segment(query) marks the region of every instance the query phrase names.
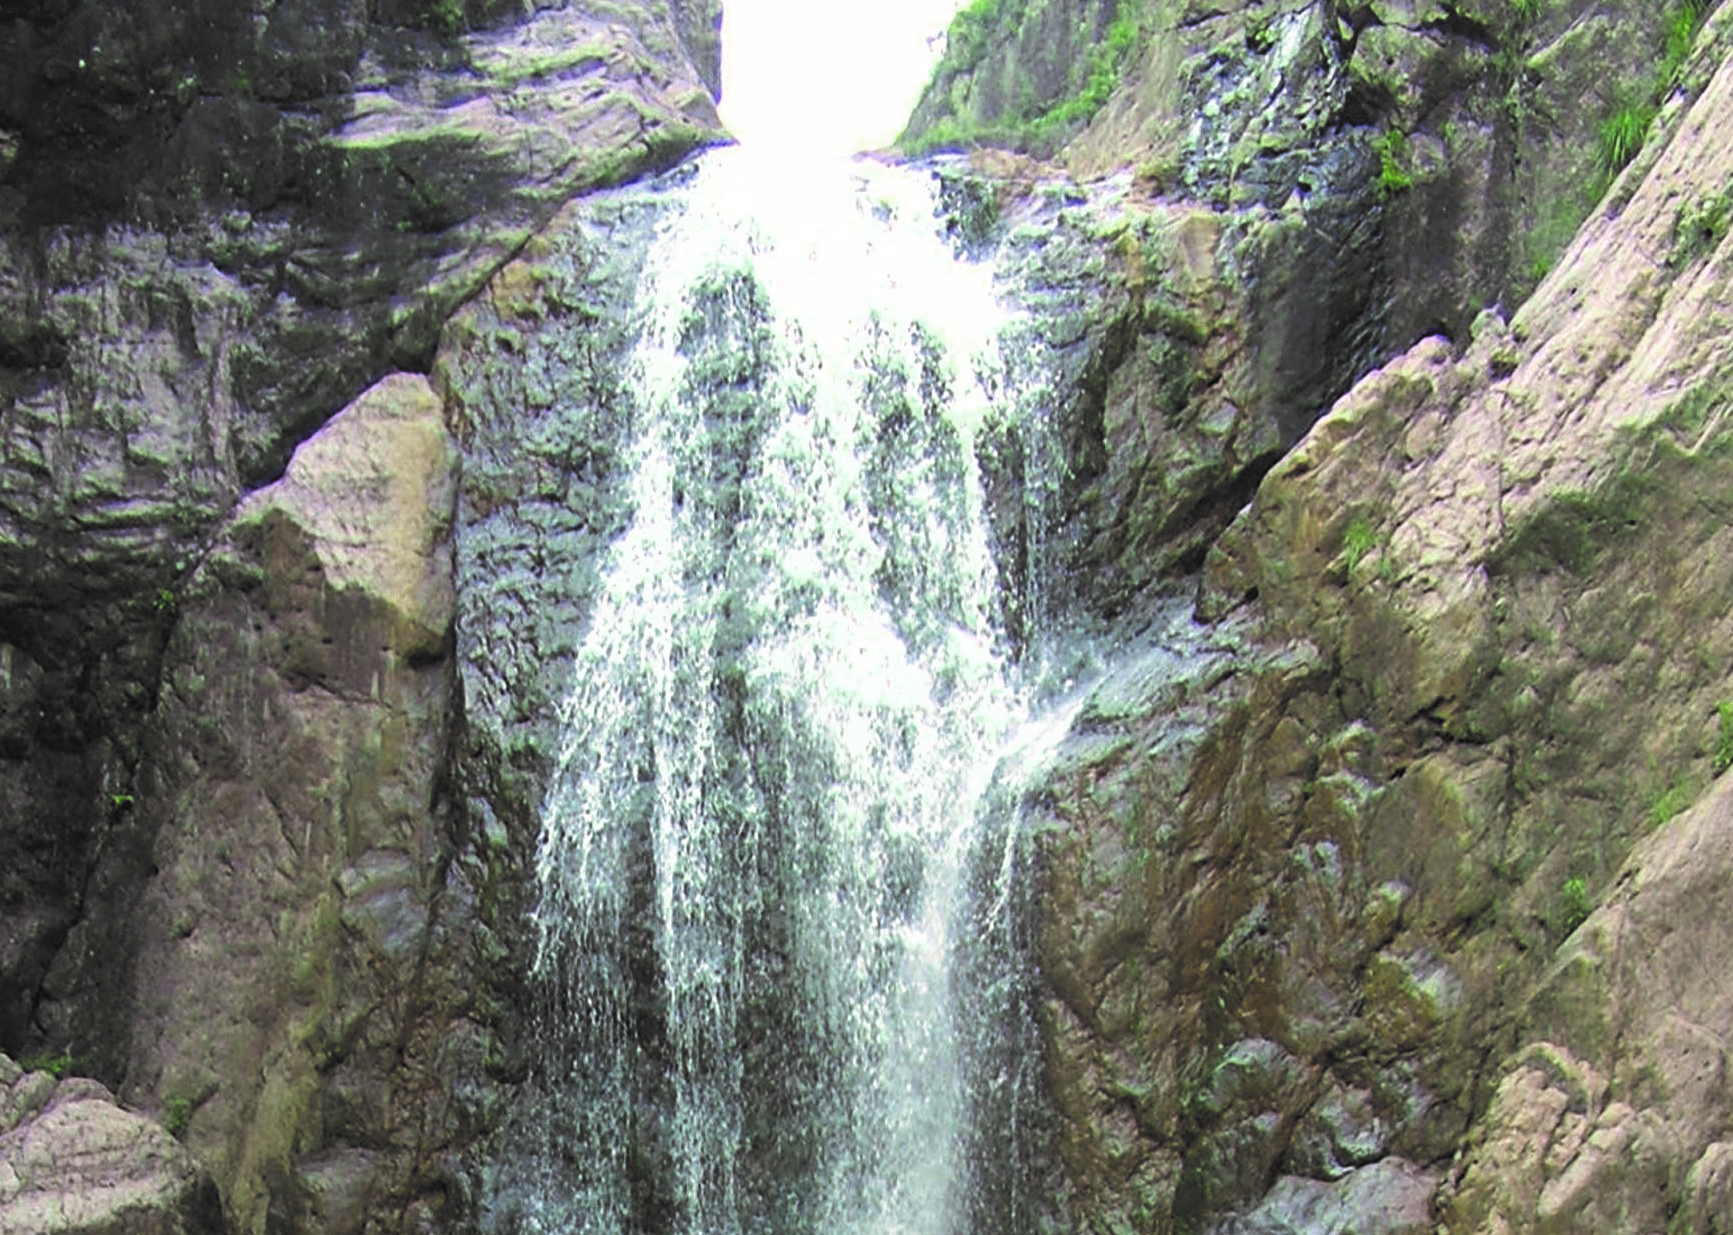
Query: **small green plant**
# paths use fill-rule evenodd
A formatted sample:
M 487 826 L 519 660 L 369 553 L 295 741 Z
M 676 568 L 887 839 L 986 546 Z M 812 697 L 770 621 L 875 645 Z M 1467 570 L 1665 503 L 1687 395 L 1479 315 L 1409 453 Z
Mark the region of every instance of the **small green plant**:
M 1586 880 L 1578 875 L 1566 879 L 1561 892 L 1560 905 L 1560 924 L 1565 934 L 1570 934 L 1587 919 L 1593 909 L 1593 905 Z
M 1055 105 L 1033 122 L 1037 128 L 1066 126 L 1090 119 L 1098 112 L 1119 84 L 1122 62 L 1137 39 L 1138 24 L 1127 10 L 1133 7 L 1121 2 L 1104 41 L 1090 50 L 1088 76 L 1078 94 Z
M 1658 75 L 1663 89 L 1680 84 L 1685 64 L 1689 59 L 1705 15 L 1707 0 L 1685 0 L 1669 13 L 1665 34 L 1665 53 Z
M 1693 791 L 1688 777 L 1682 772 L 1670 785 L 1661 791 L 1651 800 L 1647 812 L 1647 817 L 1651 828 L 1658 828 L 1685 810 L 1692 801 Z
M 193 1107 L 192 1101 L 184 1096 L 177 1096 L 169 1099 L 164 1108 L 162 1120 L 163 1127 L 178 1140 L 183 1137 L 189 1125 Z
M 164 587 L 158 590 L 153 601 L 153 609 L 160 614 L 166 614 L 174 612 L 178 607 L 178 596 L 172 589 Z
M 133 805 L 136 801 L 132 794 L 124 792 L 116 792 L 109 795 L 110 807 L 116 811 L 122 810 Z
M 1620 101 L 1601 123 L 1599 161 L 1602 170 L 1609 178 L 1618 174 L 1640 151 L 1658 111 L 1656 103 L 1641 99 L 1626 99 Z
M 66 1051 L 55 1053 L 44 1051 L 23 1058 L 18 1061 L 21 1067 L 27 1072 L 45 1072 L 57 1079 L 61 1079 L 70 1074 L 74 1065 L 73 1057 Z
M 1374 148 L 1379 160 L 1377 187 L 1381 196 L 1387 197 L 1412 187 L 1414 179 L 1407 166 L 1409 148 L 1408 137 L 1399 130 L 1392 129 L 1383 134 L 1377 141 Z
M 979 63 L 990 43 L 989 35 L 998 15 L 1001 0 L 974 0 L 953 18 L 946 35 L 946 61 L 963 72 Z
M 1718 732 L 1712 768 L 1717 776 L 1733 767 L 1733 702 L 1723 701 L 1717 705 Z
M 1052 103 L 1040 112 L 1031 92 L 1020 91 L 996 122 L 987 124 L 945 116 L 921 135 L 898 142 L 905 153 L 917 156 L 939 149 L 994 145 L 1041 149 L 1063 139 L 1073 127 L 1094 117 L 1119 85 L 1122 64 L 1137 41 L 1140 29 L 1133 0 L 1122 0 L 1101 42 L 1088 49 L 1083 81 L 1075 94 Z M 947 34 L 947 49 L 938 73 L 947 79 L 967 73 L 977 68 L 1000 33 L 1002 0 L 975 0 L 954 18 Z M 1021 18 L 1021 8 L 1011 15 Z
M 1516 14 L 1520 24 L 1526 27 L 1532 25 L 1539 16 L 1543 6 L 1543 0 L 1512 0 L 1512 8 Z
M 437 32 L 448 36 L 458 34 L 465 24 L 466 16 L 464 0 L 429 0 L 425 12 L 425 20 L 428 27 Z
M 1344 531 L 1342 549 L 1349 577 L 1353 576 L 1362 560 L 1377 547 L 1377 533 L 1369 521 L 1363 516 L 1355 516 Z

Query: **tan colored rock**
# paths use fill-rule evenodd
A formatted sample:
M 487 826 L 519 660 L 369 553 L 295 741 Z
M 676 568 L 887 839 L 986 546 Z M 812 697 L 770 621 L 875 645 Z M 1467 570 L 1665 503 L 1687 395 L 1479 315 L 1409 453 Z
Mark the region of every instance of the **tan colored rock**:
M 425 376 L 395 373 L 380 380 L 295 452 L 284 479 L 250 496 L 236 513 L 237 530 L 261 527 L 276 513 L 301 528 L 333 588 L 356 588 L 396 609 L 405 622 L 403 657 L 436 653 L 452 621 L 454 598 L 449 562 L 441 558 L 440 543 L 447 533 L 454 495 L 455 449 L 445 431 L 441 405 Z
M 0 1230 L 9 1235 L 220 1235 L 223 1229 L 211 1179 L 184 1148 L 157 1123 L 118 1107 L 106 1089 L 92 1080 L 70 1079 L 56 1085 L 44 1073 L 29 1074 L 49 1081 L 54 1094 L 41 1109 L 0 1134 Z
M 1715 960 L 1733 948 L 1733 929 L 1724 912 L 1724 887 L 1733 863 L 1733 782 L 1722 781 L 1708 799 L 1634 849 L 1610 899 L 1583 924 L 1560 955 L 1535 1001 L 1537 1028 L 1555 1040 L 1528 1047 L 1501 1084 L 1448 1213 L 1452 1232 L 1538 1231 L 1575 1235 L 1604 1231 L 1660 1231 L 1682 1209 L 1690 1231 L 1722 1231 L 1728 1218 L 1733 1102 L 1725 1087 L 1725 1061 L 1733 1044 L 1733 980 Z
M 423 377 L 398 375 L 378 383 L 300 448 L 281 481 L 251 496 L 180 601 L 160 699 L 144 741 L 134 814 L 152 869 L 140 895 L 103 903 L 70 942 L 54 981 L 76 989 L 76 957 L 100 956 L 107 939 L 133 955 L 129 988 L 118 994 L 133 1030 L 125 1063 L 127 1101 L 175 1117 L 216 1183 L 230 1228 L 245 1235 L 351 1228 L 388 1210 L 392 1232 L 452 1221 L 444 1162 L 483 1127 L 480 1041 L 467 1006 L 481 997 L 467 971 L 466 903 L 443 875 L 451 821 L 437 790 L 451 716 L 452 560 L 449 538 L 456 457 L 444 434 L 440 405 Z
M 1733 16 L 1717 10 L 1702 39 L 1712 53 L 1700 85 L 1676 92 L 1646 148 L 1511 323 L 1484 314 L 1470 343 L 1427 339 L 1358 384 L 1264 480 L 1254 500 L 1210 555 L 1201 610 L 1252 614 L 1265 660 L 1211 694 L 1216 714 L 1169 708 L 1162 739 L 1056 792 L 1064 828 L 1046 840 L 1047 976 L 1068 1016 L 1050 1016 L 1048 1039 L 1066 1157 L 1089 1212 L 1131 1215 L 1153 1188 L 1093 1170 L 1128 1107 L 1139 1117 L 1127 1161 L 1168 1155 L 1156 1213 L 1281 1230 L 1265 1180 L 1290 1177 L 1307 1197 L 1374 1157 L 1416 1168 L 1450 1235 L 1576 1235 L 1726 1229 L 1733 1113 L 1724 1078 L 1733 1018 L 1727 925 L 1730 664 L 1733 660 L 1733 417 L 1733 198 Z M 1214 1081 L 1252 1041 L 1272 1043 L 1305 1082 L 1217 1102 Z M 1113 910 L 1132 898 L 1146 916 L 1132 934 Z M 1136 875 L 1094 887 L 1089 874 L 1105 862 Z M 1126 1030 L 1099 1018 L 1104 1006 L 1137 1008 Z

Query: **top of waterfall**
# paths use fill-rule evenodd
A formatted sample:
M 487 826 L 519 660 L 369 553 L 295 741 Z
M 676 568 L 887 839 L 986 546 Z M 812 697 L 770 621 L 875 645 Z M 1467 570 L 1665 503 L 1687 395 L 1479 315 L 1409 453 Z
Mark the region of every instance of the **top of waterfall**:
M 735 136 L 748 145 L 788 147 L 803 153 L 842 155 L 889 146 L 903 127 L 943 48 L 943 33 L 962 0 L 729 0 L 724 10 L 721 114 Z

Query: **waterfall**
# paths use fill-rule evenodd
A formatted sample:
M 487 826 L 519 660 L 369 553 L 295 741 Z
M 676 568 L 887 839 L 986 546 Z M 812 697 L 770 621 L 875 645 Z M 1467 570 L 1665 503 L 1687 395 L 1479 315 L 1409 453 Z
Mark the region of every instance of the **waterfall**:
M 522 1170 L 512 1205 L 522 1231 L 584 1233 L 959 1235 L 1014 1211 L 1017 1109 L 1033 1067 L 1026 994 L 1014 969 L 1015 792 L 988 793 L 1001 752 L 1028 712 L 1006 616 L 1021 612 L 1002 584 L 980 463 L 987 441 L 1033 441 L 1001 351 L 1007 323 L 986 264 L 959 260 L 939 233 L 932 175 L 863 161 L 804 167 L 794 186 L 746 147 L 705 154 L 660 226 L 638 285 L 639 331 L 624 383 L 628 524 L 610 545 L 559 718 L 560 743 L 540 822 L 533 978 L 538 1004 L 534 1169 Z

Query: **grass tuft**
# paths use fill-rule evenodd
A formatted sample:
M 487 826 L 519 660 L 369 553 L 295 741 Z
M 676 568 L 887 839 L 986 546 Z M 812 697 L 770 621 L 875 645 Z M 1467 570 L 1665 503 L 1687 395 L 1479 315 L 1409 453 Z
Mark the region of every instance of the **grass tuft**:
M 1585 921 L 1592 911 L 1593 903 L 1586 880 L 1578 876 L 1573 876 L 1565 881 L 1561 891 L 1560 908 L 1560 924 L 1565 935 L 1572 933 Z
M 1626 99 L 1615 105 L 1614 110 L 1601 122 L 1599 161 L 1602 170 L 1609 178 L 1615 176 L 1626 167 L 1641 149 L 1658 111 L 1657 104 L 1646 100 Z

